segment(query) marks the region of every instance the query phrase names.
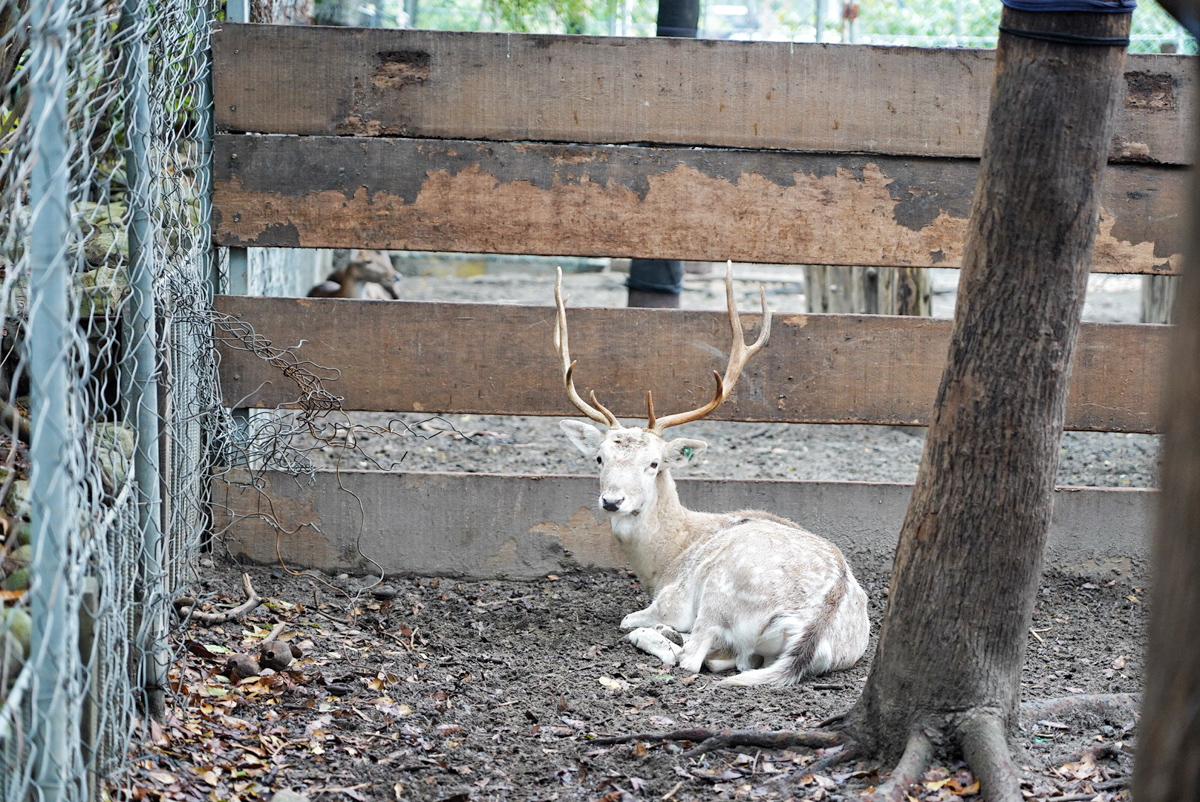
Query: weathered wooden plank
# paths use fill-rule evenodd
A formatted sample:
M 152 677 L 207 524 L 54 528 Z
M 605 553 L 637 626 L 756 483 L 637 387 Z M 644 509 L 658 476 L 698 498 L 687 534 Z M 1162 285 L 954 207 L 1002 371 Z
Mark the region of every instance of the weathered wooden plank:
M 261 490 L 248 484 L 248 476 L 238 471 L 213 481 L 214 528 L 234 555 L 261 563 L 277 563 L 277 551 L 290 568 L 308 567 L 332 572 L 351 571 L 491 578 L 535 578 L 580 567 L 620 567 L 625 564 L 608 526 L 593 513 L 597 488 L 595 477 L 367 472 L 344 470 L 298 479 L 277 473 L 260 474 Z M 680 496 L 692 508 L 714 511 L 757 508 L 790 518 L 835 542 L 846 553 L 859 576 L 886 576 L 911 491 L 910 485 L 837 482 L 679 479 Z M 1146 490 L 1074 488 L 1056 492 L 1046 563 L 1053 569 L 1094 574 L 1108 562 L 1145 577 L 1155 491 Z
M 606 146 L 577 146 L 337 137 L 222 136 L 217 137 L 214 167 L 214 236 L 217 243 L 233 246 L 332 247 L 749 261 L 774 263 L 957 267 L 977 172 L 975 160 Z M 1168 273 L 1177 271 L 1182 243 L 1177 221 L 1186 193 L 1184 168 L 1121 165 L 1109 168 L 1093 267 L 1098 272 Z
M 221 296 L 216 308 L 249 324 L 255 332 L 281 348 L 303 342 L 293 352 L 349 410 L 578 416 L 562 389 L 560 367 L 552 345 L 552 307 Z M 712 417 L 729 420 L 826 423 L 926 424 L 945 358 L 951 321 L 941 319 L 840 315 L 776 315 L 770 344 L 748 365 L 732 396 Z M 580 308 L 569 311 L 573 357 L 579 361 L 575 382 L 583 394 L 594 388 L 602 402 L 621 417 L 644 417 L 646 390 L 653 390 L 659 413 L 699 406 L 712 397 L 711 370 L 724 368 L 729 345 L 728 318 L 720 312 Z M 1156 431 L 1167 327 L 1092 323 L 1081 329 L 1068 405 L 1067 425 L 1070 429 L 1143 432 Z M 301 386 L 277 367 L 244 350 L 243 339 L 220 329 L 221 378 L 226 405 L 254 407 L 296 405 Z M 745 314 L 742 321 L 749 334 L 758 323 L 758 315 Z
M 994 51 L 701 40 L 559 36 L 225 24 L 213 36 L 217 126 L 228 131 L 598 143 L 652 143 L 819 151 L 977 157 L 980 152 L 994 67 Z M 1190 57 L 1130 55 L 1128 61 L 1126 98 L 1116 123 L 1112 158 L 1190 164 L 1189 123 L 1195 92 Z

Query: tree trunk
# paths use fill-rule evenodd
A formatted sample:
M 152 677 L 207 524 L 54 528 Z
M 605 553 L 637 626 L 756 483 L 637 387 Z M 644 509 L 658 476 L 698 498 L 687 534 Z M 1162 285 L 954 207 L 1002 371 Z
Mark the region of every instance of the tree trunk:
M 1147 275 L 1142 277 L 1141 314 L 1141 323 L 1168 324 L 1173 322 L 1172 315 L 1177 289 L 1176 276 Z
M 1070 367 L 1098 220 L 1100 187 L 1112 132 L 1112 113 L 1122 78 L 1125 47 L 1043 41 L 1003 32 L 999 41 L 989 120 L 967 238 L 952 338 L 919 473 L 898 546 L 878 649 L 863 695 L 847 719 L 870 752 L 894 758 L 909 746 L 904 765 L 923 752 L 931 733 L 957 740 L 992 801 L 1021 799 L 1017 773 L 1005 745 L 1019 703 L 1019 679 L 1048 529 Z M 1024 12 L 1004 8 L 1001 29 L 1102 37 L 1127 37 L 1129 14 Z
M 15 96 L 15 87 L 8 86 L 16 72 L 16 67 L 27 46 L 28 35 L 27 28 L 29 21 L 27 17 L 28 5 L 27 0 L 11 0 L 0 7 L 0 105 L 8 106 L 10 97 Z
M 804 268 L 807 311 L 811 313 L 842 313 L 929 316 L 931 312 L 931 283 L 928 269 L 821 265 L 809 265 Z
M 629 307 L 678 308 L 684 272 L 683 262 L 678 260 L 640 259 L 634 258 L 631 263 L 630 274 L 627 284 L 629 289 L 627 303 Z M 698 32 L 699 10 L 699 0 L 659 0 L 657 19 L 656 36 L 663 37 L 696 38 Z
M 813 313 L 876 313 L 878 309 L 867 305 L 867 297 L 877 297 L 868 290 L 873 279 L 868 274 L 868 268 L 824 265 L 808 265 L 804 269 L 807 312 Z
M 26 118 L 29 94 L 28 90 L 18 93 L 17 65 L 28 44 L 28 0 L 7 0 L 0 4 L 0 107 L 7 109 L 6 119 L 0 119 L 0 150 L 11 147 L 9 140 L 19 136 L 17 126 Z
M 1137 802 L 1162 802 L 1200 799 L 1200 720 L 1195 713 L 1200 704 L 1200 554 L 1200 322 L 1200 270 L 1196 270 L 1200 247 L 1200 184 L 1193 176 L 1188 264 L 1179 280 L 1175 330 L 1172 341 L 1165 421 L 1166 434 L 1162 462 L 1158 525 L 1154 553 L 1154 572 L 1146 682 L 1137 751 L 1134 791 Z
M 930 316 L 932 291 L 929 269 L 923 268 L 896 268 L 879 270 L 878 313 L 883 314 L 918 316 Z
M 698 32 L 699 10 L 699 0 L 659 0 L 657 19 L 656 36 L 669 37 L 696 38 Z

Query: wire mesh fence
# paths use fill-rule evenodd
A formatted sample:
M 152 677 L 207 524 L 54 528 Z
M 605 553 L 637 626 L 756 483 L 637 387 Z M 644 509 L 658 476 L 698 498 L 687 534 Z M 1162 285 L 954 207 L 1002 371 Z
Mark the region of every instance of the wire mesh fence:
M 130 736 L 164 704 L 167 664 L 165 630 L 170 594 L 184 579 L 204 527 L 208 416 L 219 413 L 212 360 L 205 160 L 207 40 L 212 10 L 203 2 L 115 4 L 101 0 L 8 0 L 0 5 L 0 318 L 3 336 L 0 352 L 0 543 L 3 611 L 0 640 L 0 799 L 82 799 L 97 796 L 100 783 L 124 763 Z

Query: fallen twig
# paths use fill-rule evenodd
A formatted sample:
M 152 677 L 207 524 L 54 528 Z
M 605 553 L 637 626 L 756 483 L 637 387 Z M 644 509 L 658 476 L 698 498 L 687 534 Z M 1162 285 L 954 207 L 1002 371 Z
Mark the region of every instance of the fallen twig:
M 242 578 L 243 590 L 247 598 L 244 602 L 233 608 L 219 613 L 212 613 L 196 611 L 193 606 L 186 606 L 178 608 L 180 615 L 186 619 L 188 618 L 205 625 L 221 624 L 242 617 L 259 606 L 263 602 L 253 587 L 248 573 L 243 573 Z
M 1098 792 L 1126 787 L 1128 784 L 1128 778 L 1123 778 L 1105 782 L 1092 784 L 1093 791 L 1089 793 L 1078 793 L 1054 797 L 1048 797 L 1045 802 L 1087 802 L 1095 798 Z
M 259 643 L 260 647 L 265 644 L 274 641 L 288 629 L 290 625 L 286 622 L 281 622 L 276 624 L 268 635 Z

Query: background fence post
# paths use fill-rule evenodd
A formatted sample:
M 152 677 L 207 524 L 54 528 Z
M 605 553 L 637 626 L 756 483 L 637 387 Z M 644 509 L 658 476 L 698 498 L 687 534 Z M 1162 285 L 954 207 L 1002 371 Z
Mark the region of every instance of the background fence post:
M 235 430 L 234 434 L 239 440 L 227 456 L 227 464 L 233 465 L 246 464 L 251 449 L 250 441 L 253 434 L 252 430 L 251 411 L 245 408 L 233 408 L 231 414 Z M 228 251 L 228 284 L 226 290 L 230 295 L 249 295 L 249 248 L 230 247 Z M 250 23 L 250 9 L 248 0 L 228 0 L 226 7 L 226 20 L 230 22 Z
M 42 801 L 51 802 L 75 797 L 69 786 L 73 781 L 72 740 L 68 736 L 79 724 L 71 720 L 66 690 L 77 661 L 71 635 L 68 579 L 69 539 L 78 517 L 70 462 L 63 457 L 74 450 L 70 398 L 70 314 L 68 293 L 70 272 L 66 251 L 70 225 L 67 96 L 68 10 L 63 0 L 44 0 L 32 14 L 30 80 L 33 160 L 31 182 L 30 288 L 26 347 L 30 379 L 32 420 L 31 461 L 31 515 L 34 549 L 30 570 L 33 683 L 33 778 Z
M 164 689 L 168 658 L 166 652 L 165 558 L 161 519 L 160 436 L 157 373 L 157 334 L 154 285 L 154 241 L 150 217 L 151 194 L 150 159 L 151 127 L 149 105 L 148 54 L 144 0 L 124 0 L 120 24 L 125 54 L 124 86 L 127 147 L 126 158 L 127 197 L 129 220 L 130 298 L 127 312 L 131 338 L 127 351 L 131 395 L 128 400 L 136 433 L 134 464 L 139 528 L 142 546 L 142 584 L 140 602 L 140 624 L 137 643 L 144 679 L 148 715 L 160 720 L 164 713 Z
M 230 294 L 241 295 L 249 294 L 249 249 L 230 247 L 229 252 L 229 272 L 227 292 Z M 226 20 L 230 22 L 250 23 L 250 13 L 248 0 L 228 0 L 226 8 Z M 246 410 L 235 410 L 235 414 L 247 415 Z

